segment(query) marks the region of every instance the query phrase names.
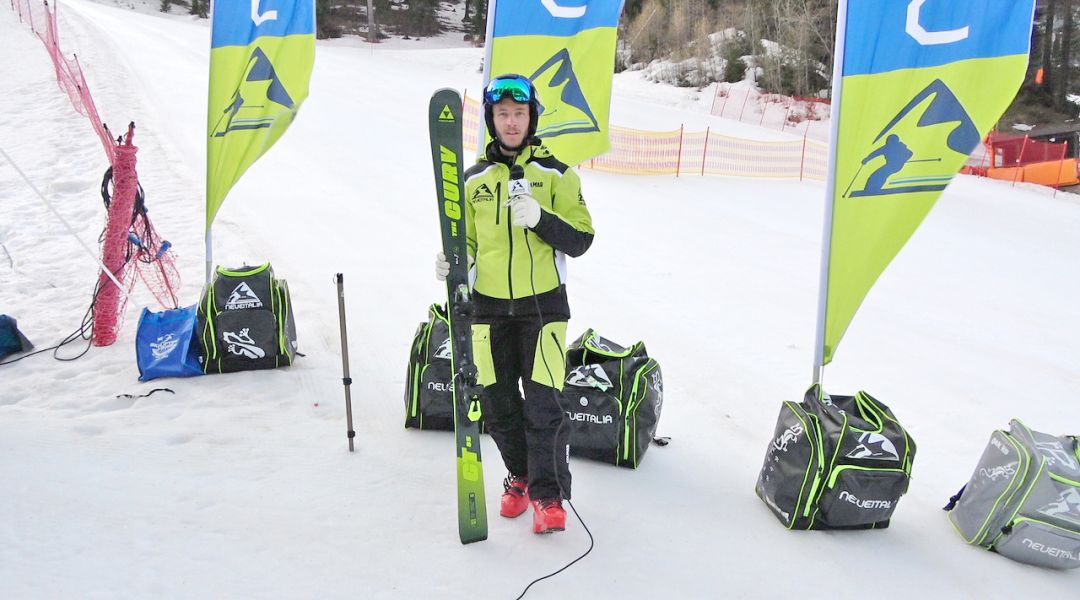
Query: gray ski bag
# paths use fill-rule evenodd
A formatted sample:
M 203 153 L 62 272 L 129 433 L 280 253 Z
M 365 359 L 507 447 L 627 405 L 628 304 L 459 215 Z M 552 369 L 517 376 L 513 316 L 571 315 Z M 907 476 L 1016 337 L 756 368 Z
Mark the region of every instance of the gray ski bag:
M 1009 431 L 995 430 L 970 480 L 950 501 L 945 509 L 953 526 L 967 543 L 988 549 L 1020 562 L 1049 568 L 1068 569 L 1080 567 L 1080 445 L 1076 436 L 1054 436 L 1032 430 L 1016 419 L 1010 422 Z
M 871 529 L 888 527 L 900 497 L 907 492 L 916 445 L 888 407 L 862 390 L 854 396 L 829 396 L 815 384 L 806 393 L 801 403 L 784 402 L 754 491 L 787 529 Z
M 564 425 L 570 432 L 570 454 L 629 468 L 637 468 L 652 442 L 662 445 L 667 442 L 655 437 L 663 403 L 663 382 L 661 369 L 657 361 L 649 356 L 644 343 L 640 341 L 627 348 L 603 337 L 590 328 L 567 347 L 565 385 L 559 399 L 568 420 Z

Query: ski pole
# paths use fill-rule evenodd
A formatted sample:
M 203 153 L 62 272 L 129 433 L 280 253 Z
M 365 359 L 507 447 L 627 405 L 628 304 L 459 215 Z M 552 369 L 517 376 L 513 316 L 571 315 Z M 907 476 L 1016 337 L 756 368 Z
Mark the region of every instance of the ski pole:
M 865 166 L 865 164 L 859 166 L 859 168 L 844 192 L 841 197 L 847 197 L 854 183 L 858 178 L 862 171 Z
M 337 289 L 342 361 L 344 390 L 346 407 L 347 425 L 347 434 L 350 452 L 354 452 L 354 442 L 355 432 L 353 428 L 351 400 L 351 393 L 350 389 L 352 381 L 350 375 L 349 366 L 347 336 L 343 284 L 343 276 L 340 272 L 335 277 Z

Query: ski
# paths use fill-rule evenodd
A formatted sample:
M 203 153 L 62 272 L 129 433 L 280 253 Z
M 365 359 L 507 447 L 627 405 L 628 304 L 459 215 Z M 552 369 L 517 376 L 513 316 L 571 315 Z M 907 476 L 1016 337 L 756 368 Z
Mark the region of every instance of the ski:
M 443 253 L 450 264 L 450 271 L 446 279 L 452 360 L 458 508 L 459 537 L 463 544 L 485 540 L 487 536 L 487 523 L 478 421 L 481 415 L 480 402 L 481 387 L 477 383 L 477 371 L 472 354 L 472 308 L 468 277 L 464 187 L 462 179 L 462 102 L 457 90 L 440 89 L 432 95 L 429 105 L 429 130 L 436 187 Z

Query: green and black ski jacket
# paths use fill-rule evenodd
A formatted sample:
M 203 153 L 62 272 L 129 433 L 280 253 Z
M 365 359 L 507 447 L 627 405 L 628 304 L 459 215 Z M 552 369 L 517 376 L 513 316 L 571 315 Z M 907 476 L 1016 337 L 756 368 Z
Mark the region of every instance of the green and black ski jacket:
M 575 171 L 558 160 L 543 145 L 528 145 L 514 157 L 503 156 L 493 141 L 486 149 L 485 157 L 465 173 L 468 250 L 475 261 L 473 276 L 476 317 L 481 320 L 507 316 L 536 314 L 538 302 L 541 314 L 548 319 L 568 320 L 570 315 L 566 294 L 566 256 L 578 257 L 590 247 L 594 233 L 590 215 L 581 192 L 579 177 Z M 514 226 L 511 221 L 511 209 L 506 205 L 511 164 L 521 165 L 531 186 L 531 193 L 542 209 L 539 222 L 531 230 Z

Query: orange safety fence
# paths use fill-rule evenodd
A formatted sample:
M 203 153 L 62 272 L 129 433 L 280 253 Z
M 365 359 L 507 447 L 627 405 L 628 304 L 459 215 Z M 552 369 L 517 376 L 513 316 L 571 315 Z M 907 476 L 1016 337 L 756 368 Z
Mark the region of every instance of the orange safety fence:
M 1060 187 L 1077 185 L 1080 181 L 1077 175 L 1077 159 L 1069 158 L 1065 159 L 1030 163 L 1018 167 L 990 168 L 986 170 L 986 176 L 992 179 L 1011 181 L 1015 184 L 1024 182 L 1053 187 Z
M 1066 143 L 1045 142 L 1009 133 L 991 132 L 977 151 L 973 153 L 962 172 L 1015 183 L 1033 183 L 1057 188 L 1079 184 L 1077 159 L 1067 157 L 1068 148 Z
M 804 130 L 803 138 L 790 141 L 770 142 L 731 137 L 714 133 L 709 130 L 691 132 L 684 129 L 662 132 L 638 130 L 613 125 L 609 127 L 610 151 L 578 166 L 599 171 L 640 175 L 719 175 L 724 176 L 825 181 L 827 173 L 827 144 L 808 138 Z M 463 140 L 465 149 L 475 152 L 478 147 L 482 124 L 482 110 L 479 102 L 465 95 L 463 102 Z

